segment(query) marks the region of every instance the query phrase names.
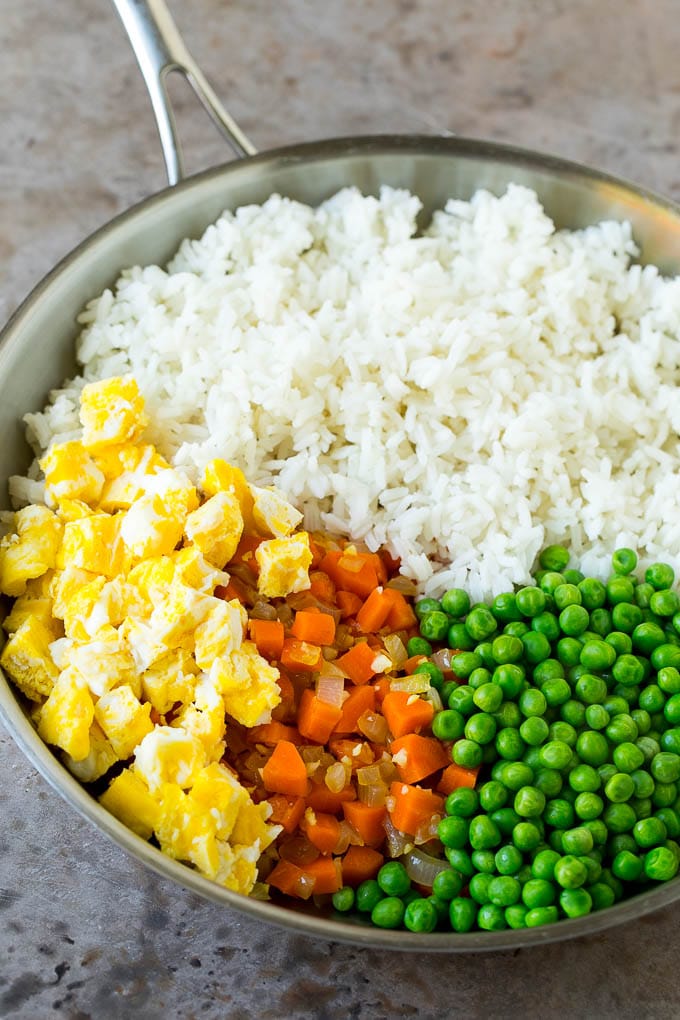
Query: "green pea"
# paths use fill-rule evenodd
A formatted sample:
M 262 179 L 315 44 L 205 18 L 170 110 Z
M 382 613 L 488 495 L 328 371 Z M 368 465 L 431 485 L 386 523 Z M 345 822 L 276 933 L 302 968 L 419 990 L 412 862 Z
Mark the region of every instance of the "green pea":
M 465 933 L 471 931 L 476 921 L 478 908 L 476 903 L 473 899 L 458 897 L 451 901 L 449 909 L 449 919 L 452 930 L 459 933 Z
M 674 782 L 666 782 L 661 780 L 657 780 L 652 795 L 652 800 L 654 805 L 659 808 L 668 807 L 674 804 L 677 796 L 677 784 Z
M 488 872 L 479 872 L 471 878 L 468 888 L 470 896 L 478 904 L 482 905 L 490 902 L 488 891 L 488 887 L 492 877 L 492 874 Z M 491 856 L 493 861 L 493 854 Z
M 518 590 L 516 594 L 516 603 L 517 607 L 523 616 L 531 618 L 543 612 L 546 606 L 546 597 L 544 592 L 538 587 L 525 587 Z
M 503 692 L 504 696 L 510 700 L 516 698 L 522 689 L 525 681 L 525 671 L 520 665 L 507 663 L 499 666 L 494 670 L 492 678 L 494 683 L 497 683 Z
M 554 544 L 544 548 L 539 557 L 539 562 L 541 567 L 548 571 L 555 572 L 560 572 L 568 566 L 569 560 L 569 552 L 565 547 L 559 544 Z
M 564 742 L 572 748 L 575 746 L 577 738 L 577 732 L 574 726 L 562 720 L 557 720 L 551 724 L 549 729 L 550 739 Z
M 643 610 L 648 609 L 651 597 L 655 590 L 653 586 L 646 582 L 641 582 L 636 586 L 634 600 L 636 605 Z
M 430 612 L 442 610 L 441 602 L 432 598 L 425 598 L 420 600 L 415 604 L 414 609 L 416 616 L 421 619 Z
M 623 881 L 637 881 L 642 873 L 644 865 L 642 857 L 633 851 L 624 849 L 619 851 L 613 858 L 611 867 L 614 875 Z
M 485 745 L 492 741 L 495 737 L 497 728 L 495 719 L 489 714 L 485 712 L 481 712 L 473 714 L 469 717 L 465 725 L 465 737 L 470 741 L 475 742 L 480 745 Z
M 629 742 L 634 742 L 638 736 L 638 729 L 631 715 L 627 713 L 621 713 L 614 716 L 606 727 L 605 732 L 608 740 L 613 744 L 619 744 Z
M 441 599 L 441 607 L 448 615 L 455 619 L 463 617 L 469 612 L 470 606 L 470 600 L 468 594 L 463 590 L 456 587 L 445 592 Z
M 612 609 L 612 623 L 617 630 L 630 635 L 643 620 L 642 610 L 635 603 L 621 602 L 615 605 Z
M 654 806 L 652 802 L 651 798 L 641 798 L 633 797 L 629 802 L 635 811 L 636 817 L 638 820 L 652 816 Z
M 605 809 L 602 817 L 604 822 L 611 832 L 618 834 L 630 831 L 637 820 L 634 809 L 627 803 L 618 802 L 609 804 Z
M 579 699 L 586 705 L 602 704 L 606 699 L 608 692 L 607 684 L 601 677 L 591 674 L 586 673 L 577 680 L 575 687 L 575 691 Z
M 665 643 L 656 647 L 651 654 L 651 662 L 652 666 L 656 671 L 666 667 L 680 668 L 680 647 L 674 644 Z
M 465 621 L 465 628 L 472 639 L 476 641 L 483 641 L 491 636 L 497 630 L 497 624 L 495 619 L 489 608 L 482 605 L 478 605 L 470 611 Z
M 378 883 L 375 879 L 370 879 L 361 883 L 357 888 L 355 898 L 356 907 L 359 912 L 366 913 L 371 913 L 376 905 L 383 897 L 383 893 Z
M 666 881 L 674 877 L 677 873 L 679 864 L 678 857 L 674 854 L 672 850 L 664 846 L 651 849 L 645 856 L 644 861 L 644 870 L 647 877 L 653 880 Z
M 482 660 L 480 656 L 474 652 L 470 651 L 462 651 L 453 656 L 451 662 L 452 669 L 457 677 L 461 679 L 468 679 L 473 671 L 482 667 Z
M 437 833 L 438 837 L 444 846 L 453 848 L 462 849 L 467 844 L 469 824 L 467 818 L 455 815 L 447 815 L 440 820 L 437 829 Z
M 657 678 L 657 684 L 662 691 L 667 694 L 672 695 L 680 693 L 680 672 L 677 667 L 667 666 L 662 668 L 658 671 Z
M 613 606 L 619 603 L 630 603 L 634 597 L 635 587 L 631 579 L 625 576 L 617 575 L 610 579 L 606 585 L 607 597 L 609 604 Z
M 410 902 L 406 907 L 403 918 L 404 926 L 409 930 L 418 933 L 422 932 L 427 933 L 434 931 L 437 926 L 439 918 L 437 910 L 429 898 L 418 897 Z
M 496 870 L 502 875 L 516 875 L 522 867 L 523 861 L 523 857 L 521 851 L 514 845 L 509 844 L 499 848 L 494 857 Z
M 447 797 L 445 803 L 445 810 L 447 815 L 463 818 L 471 817 L 476 811 L 480 800 L 477 791 L 468 787 L 460 787 L 453 790 Z
M 571 689 L 565 678 L 557 677 L 546 680 L 541 687 L 541 691 L 546 701 L 547 706 L 552 707 L 560 706 L 570 699 L 571 693 Z
M 581 664 L 589 670 L 605 670 L 611 668 L 614 664 L 616 660 L 616 653 L 614 649 L 604 641 L 600 640 L 590 640 L 585 643 L 581 649 L 579 660 Z
M 612 674 L 617 682 L 625 686 L 633 686 L 641 683 L 644 677 L 644 669 L 640 661 L 637 656 L 630 654 L 624 654 L 619 656 L 613 664 L 612 669 Z
M 607 740 L 601 733 L 591 730 L 585 730 L 578 735 L 576 746 L 576 751 L 579 757 L 585 764 L 589 764 L 595 767 L 606 762 L 609 756 L 609 746 Z
M 521 894 L 522 901 L 529 910 L 541 907 L 545 907 L 554 903 L 556 898 L 556 891 L 554 885 L 548 880 L 541 878 L 532 878 L 522 887 Z
M 505 701 L 494 714 L 499 730 L 507 728 L 516 729 L 520 726 L 523 717 L 516 702 Z
M 536 578 L 541 589 L 547 595 L 552 595 L 556 587 L 566 582 L 561 572 L 552 570 L 548 570 L 541 573 L 541 576 Z
M 540 750 L 540 760 L 543 767 L 552 769 L 561 770 L 567 767 L 571 760 L 572 751 L 570 746 L 563 741 L 559 740 L 553 740 L 548 743 L 543 745 Z
M 655 755 L 651 762 L 650 770 L 653 777 L 658 783 L 676 783 L 680 777 L 680 755 L 669 752 L 662 751 Z
M 432 725 L 432 732 L 437 739 L 444 741 L 454 741 L 459 739 L 463 734 L 465 726 L 465 719 L 461 712 L 454 709 L 447 709 L 437 713 L 434 718 Z
M 564 678 L 565 674 L 565 670 L 563 665 L 559 660 L 552 658 L 548 658 L 535 665 L 532 674 L 534 684 L 542 689 L 545 683 L 557 679 Z
M 558 910 L 556 906 L 552 905 L 545 907 L 539 907 L 528 910 L 525 916 L 525 924 L 527 928 L 537 927 L 556 922 L 559 918 Z
M 671 588 L 675 577 L 673 568 L 670 565 L 662 563 L 654 563 L 649 566 L 645 572 L 645 581 L 650 584 L 657 591 Z
M 523 904 L 515 904 L 506 908 L 504 912 L 506 921 L 508 927 L 514 930 L 518 930 L 526 927 L 525 920 L 527 909 Z
M 637 565 L 638 560 L 637 555 L 634 550 L 623 547 L 616 550 L 612 556 L 612 567 L 615 573 L 621 575 L 627 575 L 632 573 Z
M 492 655 L 495 662 L 500 665 L 508 663 L 514 663 L 520 660 L 523 654 L 523 645 L 521 639 L 507 634 L 503 634 L 494 638 L 492 645 Z
M 452 710 L 457 711 L 464 716 L 467 716 L 475 710 L 474 695 L 474 690 L 468 685 L 455 685 L 448 699 L 448 707 Z
M 662 822 L 666 829 L 668 837 L 675 839 L 680 835 L 680 816 L 677 811 L 669 806 L 658 809 L 655 813 L 655 817 Z
M 404 895 L 411 888 L 411 881 L 403 864 L 398 861 L 391 861 L 382 865 L 376 877 L 380 889 L 388 896 L 396 897 Z
M 523 818 L 538 818 L 542 813 L 545 806 L 545 795 L 540 792 L 535 786 L 522 786 L 517 791 L 515 798 L 515 802 L 513 806 L 518 815 Z
M 635 840 L 639 847 L 646 849 L 663 844 L 668 835 L 666 827 L 662 820 L 652 816 L 637 821 L 633 827 L 632 833 Z
M 490 607 L 493 614 L 496 619 L 504 623 L 521 620 L 522 616 L 516 605 L 516 601 L 514 593 L 508 592 L 497 595 L 494 599 Z
M 493 812 L 490 817 L 503 836 L 510 836 L 518 823 L 522 822 L 520 817 L 511 807 L 503 807 Z
M 409 639 L 407 643 L 407 653 L 409 657 L 420 655 L 428 656 L 432 654 L 433 650 L 432 646 L 429 641 L 419 636 L 414 636 Z
M 532 784 L 534 774 L 532 769 L 523 762 L 515 761 L 503 762 L 500 774 L 500 781 L 513 792 L 517 792 L 524 786 Z
M 666 711 L 666 699 L 664 694 L 657 684 L 649 684 L 640 692 L 639 699 L 639 707 L 647 711 L 652 714 L 662 711 L 669 722 L 675 722 Z M 680 712 L 680 697 L 676 703 L 678 711 Z M 673 702 L 673 695 L 668 701 Z M 678 720 L 680 722 L 680 714 Z
M 594 841 L 591 832 L 584 827 L 579 826 L 562 832 L 562 846 L 565 853 L 569 854 L 582 855 L 586 854 L 593 849 Z
M 680 727 L 675 727 L 668 729 L 662 733 L 660 742 L 661 750 L 678 754 L 680 754 Z
M 485 815 L 479 815 L 472 818 L 469 830 L 469 844 L 476 850 L 488 850 L 498 846 L 502 840 L 501 832 L 491 818 Z
M 552 798 L 557 797 L 561 790 L 563 785 L 563 780 L 559 771 L 555 769 L 545 768 L 539 768 L 535 775 L 534 784 L 548 798 Z
M 403 922 L 406 908 L 402 900 L 396 896 L 386 896 L 375 905 L 371 913 L 371 921 L 375 926 L 386 929 L 392 929 L 399 928 Z
M 446 642 L 449 648 L 461 651 L 469 651 L 474 649 L 477 641 L 470 635 L 464 623 L 457 622 L 450 625 L 446 637 Z
M 598 794 L 590 792 L 583 792 L 578 794 L 574 803 L 574 810 L 577 816 L 583 821 L 590 821 L 598 818 L 602 813 L 604 809 L 604 802 Z
M 503 700 L 503 693 L 496 683 L 486 682 L 476 689 L 473 696 L 473 700 L 476 706 L 484 713 L 495 713 L 500 707 Z
M 574 603 L 566 606 L 561 612 L 559 616 L 559 625 L 564 635 L 572 637 L 577 637 L 584 633 L 588 628 L 590 620 L 588 611 L 584 606 Z
M 554 613 L 547 610 L 531 618 L 531 629 L 544 636 L 548 642 L 556 641 L 560 636 L 560 625 L 557 618 Z M 539 661 L 544 661 L 547 656 L 542 656 Z
M 505 625 L 502 632 L 506 635 L 519 638 L 520 640 L 531 628 L 522 620 L 520 621 L 512 621 Z
M 564 830 L 573 826 L 575 818 L 573 806 L 565 798 L 557 798 L 546 802 L 543 819 L 545 823 L 552 826 L 557 829 Z
M 617 899 L 614 891 L 610 886 L 603 882 L 598 882 L 589 887 L 588 891 L 591 897 L 594 910 L 600 910 L 605 909 L 613 905 Z
M 590 729 L 597 730 L 601 730 L 605 728 L 610 721 L 610 715 L 602 704 L 591 704 L 587 706 L 585 714 L 585 721 Z
M 579 588 L 575 584 L 566 583 L 557 587 L 553 593 L 553 597 L 555 601 L 556 608 L 561 612 L 570 605 L 582 605 L 582 594 Z
M 640 709 L 632 709 L 630 714 L 638 729 L 638 734 L 643 735 L 649 732 L 651 728 L 651 719 L 650 715 L 646 710 Z
M 559 901 L 561 909 L 570 918 L 575 918 L 585 916 L 591 912 L 593 905 L 592 897 L 587 890 L 583 888 L 573 889 L 565 889 L 561 892 Z
M 633 773 L 640 769 L 644 761 L 644 754 L 633 742 L 620 742 L 614 749 L 612 755 L 613 761 L 620 773 Z
M 445 855 L 452 869 L 465 878 L 469 878 L 475 873 L 475 868 L 470 855 L 466 850 L 455 848 L 445 848 Z
M 332 895 L 332 904 L 335 910 L 342 913 L 348 912 L 353 909 L 355 901 L 355 892 L 353 888 L 348 886 L 344 886 Z
M 566 637 L 559 640 L 557 644 L 557 659 L 564 665 L 568 667 L 575 665 L 579 662 L 582 645 L 580 641 L 575 638 Z
M 656 623 L 650 622 L 642 622 L 633 630 L 632 634 L 633 646 L 645 655 L 651 655 L 654 649 L 665 643 L 665 636 L 664 632 Z
M 507 925 L 505 918 L 505 912 L 504 908 L 492 903 L 481 905 L 477 914 L 477 925 L 481 930 L 496 931 L 505 929 Z
M 568 777 L 569 785 L 578 792 L 596 792 L 601 786 L 601 778 L 596 769 L 587 764 L 580 764 L 571 770 Z
M 422 637 L 429 641 L 440 642 L 446 638 L 449 628 L 450 620 L 446 613 L 440 610 L 435 610 L 423 616 L 420 621 L 420 633 Z
M 680 599 L 676 593 L 671 590 L 666 589 L 657 591 L 651 596 L 649 608 L 658 616 L 665 617 L 673 617 L 680 609 Z
M 584 725 L 586 706 L 581 702 L 574 699 L 570 699 L 560 706 L 560 714 L 564 722 L 574 727 L 580 728 Z
M 494 780 L 490 780 L 482 785 L 478 790 L 480 806 L 488 813 L 491 813 L 499 808 L 504 806 L 508 798 L 508 791 L 502 783 Z
M 454 745 L 452 751 L 452 758 L 455 764 L 459 765 L 466 768 L 476 768 L 482 764 L 483 756 L 483 750 L 481 745 L 473 739 L 464 738 L 458 740 Z
M 494 877 L 489 884 L 488 891 L 491 903 L 497 906 L 506 907 L 514 904 L 518 902 L 522 893 L 522 888 L 518 880 L 510 875 L 505 874 L 498 877 Z
M 555 865 L 554 874 L 555 881 L 563 888 L 568 889 L 575 889 L 580 887 L 586 882 L 588 873 L 584 864 L 575 855 L 567 854 L 560 859 Z
M 606 601 L 606 589 L 602 582 L 594 578 L 585 577 L 578 585 L 579 590 L 581 594 L 582 605 L 589 612 L 604 606 Z
M 674 726 L 680 724 L 680 693 L 674 693 L 664 703 L 662 707 L 663 713 L 666 721 Z M 652 712 L 654 709 L 650 709 Z
M 622 803 L 629 800 L 634 795 L 634 783 L 629 774 L 623 773 L 617 773 L 605 784 L 605 794 L 612 803 Z
M 537 717 L 531 717 L 524 720 L 519 729 L 520 734 L 523 740 L 529 745 L 533 747 L 537 747 L 546 741 L 549 734 L 549 727 L 547 723 L 543 718 Z

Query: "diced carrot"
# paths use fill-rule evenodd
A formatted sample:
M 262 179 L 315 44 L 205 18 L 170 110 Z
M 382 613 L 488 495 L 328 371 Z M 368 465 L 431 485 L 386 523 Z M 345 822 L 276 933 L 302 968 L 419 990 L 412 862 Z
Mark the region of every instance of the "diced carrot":
M 240 540 L 234 556 L 230 562 L 235 563 L 240 563 L 248 567 L 248 568 L 256 578 L 259 573 L 259 567 L 255 555 L 256 550 L 264 539 L 260 536 L 244 533 Z
M 226 601 L 230 601 L 235 599 L 243 603 L 247 601 L 247 593 L 246 586 L 237 578 L 232 577 L 226 586 L 222 585 L 216 585 L 214 592 L 214 596 Z
M 290 637 L 284 639 L 283 648 L 281 654 L 281 664 L 292 672 L 315 672 L 320 668 L 323 657 L 321 647 Z
M 391 691 L 390 679 L 386 676 L 382 676 L 371 685 L 375 692 L 376 700 L 376 704 L 380 709 L 385 698 Z
M 342 870 L 343 884 L 356 888 L 364 881 L 374 878 L 384 862 L 384 856 L 376 850 L 367 846 L 350 845 L 342 860 Z
M 278 620 L 268 620 L 252 619 L 249 623 L 249 629 L 251 637 L 255 644 L 260 655 L 269 660 L 279 660 L 282 654 L 285 634 L 283 623 Z
M 466 768 L 451 762 L 445 769 L 437 786 L 437 790 L 447 796 L 455 789 L 462 787 L 474 788 L 479 771 L 479 767 L 473 768 Z
M 301 797 L 292 797 L 281 794 L 274 794 L 267 799 L 272 807 L 272 813 L 268 821 L 272 824 L 281 825 L 286 833 L 291 834 L 296 830 L 305 811 L 305 800 Z
M 325 744 L 331 734 L 341 715 L 341 708 L 320 700 L 312 689 L 305 689 L 302 694 L 298 710 L 298 729 L 302 736 L 320 744 Z
M 297 746 L 302 745 L 304 741 L 299 732 L 295 727 L 286 725 L 276 720 L 250 728 L 246 732 L 246 740 L 250 743 L 258 743 L 275 746 L 281 741 L 287 741 Z
M 342 811 L 342 806 L 346 802 L 355 800 L 357 796 L 355 788 L 350 785 L 337 792 L 330 791 L 325 783 L 316 784 L 312 783 L 310 791 L 307 796 L 306 802 L 313 810 L 337 815 Z
M 309 536 L 309 544 L 312 555 L 311 569 L 315 571 L 318 568 L 326 553 L 326 549 L 311 533 Z
M 279 669 L 279 676 L 277 680 L 277 684 L 280 690 L 280 703 L 276 705 L 272 711 L 272 718 L 276 720 L 288 723 L 294 721 L 295 713 L 295 701 L 296 699 L 294 686 L 286 673 Z
M 419 828 L 426 825 L 434 814 L 442 814 L 444 809 L 444 802 L 443 798 L 429 790 L 400 782 L 393 782 L 390 786 L 390 798 L 394 801 L 390 812 L 393 825 L 401 832 L 411 835 L 415 835 Z
M 427 657 L 421 654 L 417 654 L 408 658 L 401 666 L 404 675 L 409 675 L 413 674 L 417 666 L 423 662 L 427 661 Z
M 374 712 L 376 700 L 374 687 L 369 685 L 351 687 L 347 693 L 348 695 L 342 706 L 341 715 L 335 727 L 335 733 L 351 733 L 358 732 L 357 723 L 360 716 L 366 711 Z
M 390 594 L 388 596 L 392 603 L 390 611 L 386 621 L 387 626 L 393 631 L 402 630 L 409 630 L 417 624 L 417 619 L 411 606 L 402 593 L 394 589 L 385 588 L 385 592 Z
M 331 645 L 335 638 L 336 627 L 334 618 L 330 614 L 318 611 L 308 610 L 298 610 L 291 628 L 291 634 L 300 641 L 322 646 Z
M 370 554 L 364 554 L 332 550 L 326 554 L 321 564 L 321 568 L 329 575 L 338 588 L 349 591 L 365 599 L 379 583 L 378 574 L 374 563 Z
M 318 570 L 312 570 L 309 575 L 310 581 L 310 585 L 309 592 L 321 601 L 329 605 L 335 605 L 336 599 L 336 587 L 329 575 L 322 571 Z
M 305 866 L 305 870 L 286 860 L 280 860 L 267 877 L 267 883 L 277 889 L 284 894 L 295 898 L 308 899 L 315 890 L 316 883 L 310 882 L 307 872 L 309 865 Z
M 375 755 L 371 747 L 367 742 L 354 738 L 331 738 L 328 743 L 328 749 L 340 762 L 346 757 L 350 762 L 353 770 L 372 764 L 375 760 Z
M 440 741 L 431 737 L 424 737 L 416 733 L 406 733 L 405 735 L 393 741 L 390 747 L 394 762 L 397 766 L 400 777 L 405 783 L 414 784 L 446 766 L 450 761 L 449 755 Z
M 385 624 L 393 606 L 392 594 L 386 594 L 389 590 L 378 586 L 370 593 L 357 614 L 356 621 L 359 628 L 365 633 L 372 633 L 378 631 Z
M 419 732 L 430 725 L 434 716 L 434 709 L 432 704 L 417 696 L 401 691 L 391 691 L 385 697 L 382 703 L 382 712 L 386 719 L 393 737 L 398 738 L 403 736 L 407 733 Z
M 279 793 L 295 796 L 306 796 L 309 786 L 305 764 L 299 752 L 293 743 L 287 740 L 281 740 L 276 746 L 272 754 L 262 770 L 262 776 L 264 787 L 268 792 Z
M 323 854 L 327 855 L 333 853 L 338 843 L 340 835 L 340 824 L 338 820 L 333 814 L 318 812 L 309 809 L 304 813 L 299 826 L 312 844 Z
M 363 604 L 361 598 L 357 595 L 349 591 L 337 590 L 335 601 L 338 608 L 340 609 L 343 619 L 355 616 Z
M 377 657 L 377 652 L 364 641 L 355 643 L 346 653 L 336 659 L 336 665 L 347 674 L 354 684 L 365 684 L 375 675 L 376 671 L 372 666 Z
M 304 865 L 303 870 L 305 874 L 315 879 L 313 891 L 314 895 L 332 894 L 342 887 L 342 876 L 340 860 L 329 856 L 320 856 L 315 861 Z
M 385 838 L 384 820 L 388 811 L 385 806 L 371 806 L 357 800 L 343 804 L 343 812 L 346 820 L 355 830 L 367 845 L 376 847 L 381 845 Z

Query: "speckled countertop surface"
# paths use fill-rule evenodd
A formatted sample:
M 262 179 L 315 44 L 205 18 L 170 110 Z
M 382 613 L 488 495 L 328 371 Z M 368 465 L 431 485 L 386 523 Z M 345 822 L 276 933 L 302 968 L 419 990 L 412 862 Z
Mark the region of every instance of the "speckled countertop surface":
M 146 871 L 81 819 L 48 788 L 5 733 L 0 731 L 0 1014 L 1 1018 L 222 1018 L 458 1016 L 475 1017 L 674 1017 L 680 1010 L 677 979 L 679 909 L 671 908 L 601 935 L 529 951 L 477 956 L 390 955 L 287 934 L 196 898 Z M 258 148 L 325 136 L 379 132 L 453 132 L 510 141 L 588 162 L 680 199 L 680 22 L 676 0 L 380 0 L 171 0 L 171 7 L 192 51 Z M 111 216 L 164 185 L 154 125 L 141 80 L 112 6 L 85 0 L 2 0 L 0 21 L 0 318 L 4 319 L 57 259 Z M 225 159 L 222 143 L 183 89 L 177 90 L 180 121 L 192 171 Z

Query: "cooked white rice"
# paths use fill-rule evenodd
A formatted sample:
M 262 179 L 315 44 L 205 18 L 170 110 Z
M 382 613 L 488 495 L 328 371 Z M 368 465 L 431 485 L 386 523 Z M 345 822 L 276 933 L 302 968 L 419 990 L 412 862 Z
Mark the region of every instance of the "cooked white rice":
M 501 198 L 480 190 L 470 202 L 450 201 L 422 235 L 415 230 L 420 201 L 408 192 L 384 188 L 377 199 L 346 188 L 316 210 L 274 194 L 266 203 L 225 213 L 198 241 L 186 240 L 167 268 L 134 267 L 82 313 L 78 353 L 83 375 L 52 394 L 48 408 L 25 419 L 35 451 L 78 435 L 77 397 L 83 382 L 132 371 L 153 416 L 150 439 L 194 476 L 205 462 L 218 455 L 239 465 L 254 482 L 279 485 L 305 513 L 307 527 L 323 526 L 377 546 L 385 542 L 427 594 L 465 585 L 476 599 L 528 581 L 538 551 L 547 543 L 565 542 L 586 570 L 606 575 L 612 550 L 622 544 L 680 567 L 680 282 L 630 263 L 637 252 L 627 223 L 605 222 L 584 231 L 557 233 L 532 191 L 512 185 Z M 41 490 L 34 480 L 13 479 L 14 500 L 35 499 Z

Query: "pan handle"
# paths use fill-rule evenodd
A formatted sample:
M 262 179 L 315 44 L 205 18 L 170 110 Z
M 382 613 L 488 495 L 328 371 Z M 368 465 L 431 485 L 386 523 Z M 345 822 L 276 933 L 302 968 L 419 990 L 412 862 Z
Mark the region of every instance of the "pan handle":
M 177 72 L 183 75 L 220 131 L 229 143 L 237 157 L 252 155 L 257 151 L 224 107 L 209 83 L 189 53 L 163 0 L 112 0 L 127 33 L 148 90 L 159 133 L 168 180 L 171 186 L 179 182 L 184 175 L 182 153 L 173 112 L 166 88 L 166 79 L 169 73 Z

